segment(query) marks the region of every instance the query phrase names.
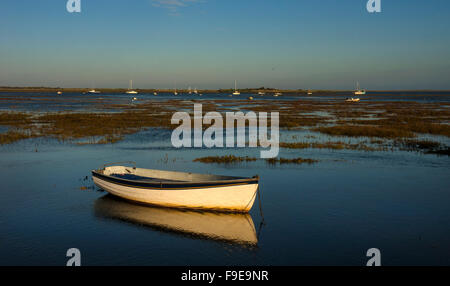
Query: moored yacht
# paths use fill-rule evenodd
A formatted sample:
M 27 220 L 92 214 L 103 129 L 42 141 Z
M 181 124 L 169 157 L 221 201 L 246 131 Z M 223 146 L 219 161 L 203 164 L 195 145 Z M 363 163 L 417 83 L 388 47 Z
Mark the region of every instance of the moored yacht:
M 233 95 L 240 95 L 240 93 L 237 89 L 237 82 L 235 79 L 235 92 L 234 90 Z
M 126 92 L 126 94 L 138 94 L 138 92 L 134 90 L 133 91 L 132 84 L 132 80 L 130 80 L 130 84 L 129 88 Z
M 356 95 L 364 95 L 366 94 L 366 90 L 360 88 L 359 82 L 357 82 L 357 88 L 355 92 L 353 93 Z

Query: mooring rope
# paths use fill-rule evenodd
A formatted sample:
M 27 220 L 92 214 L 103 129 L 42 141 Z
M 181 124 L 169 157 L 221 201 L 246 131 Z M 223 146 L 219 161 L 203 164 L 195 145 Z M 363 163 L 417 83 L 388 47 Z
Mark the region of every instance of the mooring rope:
M 259 207 L 260 211 L 260 215 L 262 219 L 259 225 L 258 231 L 257 233 L 257 237 L 259 241 L 260 234 L 263 226 L 267 225 L 266 224 L 263 213 L 262 206 L 262 202 L 260 193 L 261 193 L 259 186 L 258 187 L 257 193 L 258 197 Z
M 262 207 L 261 195 L 260 194 L 261 192 L 259 187 L 258 185 L 258 189 L 257 191 L 259 206 L 260 214 L 262 218 L 262 222 L 265 223 Z

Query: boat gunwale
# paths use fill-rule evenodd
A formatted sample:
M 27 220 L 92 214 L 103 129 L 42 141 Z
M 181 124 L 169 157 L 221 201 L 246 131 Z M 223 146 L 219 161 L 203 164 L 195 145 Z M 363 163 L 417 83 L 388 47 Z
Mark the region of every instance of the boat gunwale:
M 259 176 L 255 176 L 250 178 L 243 178 L 228 176 L 220 176 L 225 177 L 235 178 L 237 179 L 221 180 L 195 181 L 174 181 L 162 179 L 158 182 L 156 177 L 156 181 L 151 182 L 140 180 L 133 180 L 121 178 L 109 175 L 103 174 L 104 169 L 99 169 L 97 170 L 92 170 L 93 177 L 97 177 L 100 179 L 105 179 L 113 183 L 120 184 L 124 184 L 131 187 L 147 188 L 151 187 L 159 189 L 170 189 L 171 187 L 175 187 L 175 189 L 200 188 L 214 188 L 219 187 L 239 185 L 248 184 L 259 184 Z M 183 173 L 196 175 L 195 173 L 191 173 L 183 172 Z

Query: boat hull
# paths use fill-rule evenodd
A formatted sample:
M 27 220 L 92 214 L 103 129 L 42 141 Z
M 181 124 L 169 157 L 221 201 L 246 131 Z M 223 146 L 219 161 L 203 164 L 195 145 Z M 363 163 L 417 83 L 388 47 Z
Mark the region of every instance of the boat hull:
M 248 213 L 255 201 L 258 183 L 251 183 L 224 185 L 220 186 L 190 187 L 172 189 L 166 188 L 158 188 L 141 186 L 137 187 L 110 181 L 108 178 L 97 176 L 94 173 L 93 180 L 95 185 L 113 195 L 132 201 L 158 206 L 177 208 L 198 209 Z

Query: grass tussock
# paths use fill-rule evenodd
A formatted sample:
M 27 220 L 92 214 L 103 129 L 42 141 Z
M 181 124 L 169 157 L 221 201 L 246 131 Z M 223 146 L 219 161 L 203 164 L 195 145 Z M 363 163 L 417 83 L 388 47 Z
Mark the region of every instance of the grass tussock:
M 324 127 L 318 127 L 313 130 L 319 132 L 329 135 L 334 136 L 361 137 L 373 137 L 393 139 L 394 138 L 411 138 L 417 136 L 411 131 L 407 130 L 398 128 L 394 128 L 381 126 L 370 126 L 348 125 L 336 125 L 338 126 Z
M 252 162 L 257 160 L 256 158 L 248 157 L 239 157 L 232 155 L 228 155 L 224 156 L 213 156 L 198 158 L 192 161 L 197 162 L 205 163 L 212 164 L 210 163 L 227 164 L 235 163 L 248 162 Z
M 395 143 L 400 146 L 407 149 L 412 150 L 433 150 L 438 149 L 441 147 L 441 143 L 433 141 L 427 140 L 417 140 L 405 139 L 403 140 L 397 140 Z
M 4 113 L 0 113 L 0 125 L 7 126 L 20 127 L 25 126 L 31 124 L 32 120 L 31 121 L 32 116 L 31 115 L 27 113 L 17 112 L 2 112 Z
M 106 136 L 101 138 L 97 140 L 86 141 L 78 142 L 76 144 L 81 146 L 84 145 L 95 145 L 110 144 L 114 144 L 122 140 L 123 140 L 124 137 L 119 135 L 106 135 Z
M 426 152 L 426 154 L 433 154 L 441 156 L 450 156 L 450 149 L 448 146 L 447 148 L 436 150 L 431 150 Z
M 280 143 L 280 148 L 295 149 L 323 149 L 338 150 L 342 150 L 346 149 L 349 150 L 372 151 L 380 150 L 379 149 L 372 147 L 366 145 L 362 143 L 354 144 L 350 144 L 342 142 L 328 142 L 322 143 L 316 142 L 308 143 L 310 142 L 305 142 L 285 143 L 284 142 Z
M 400 148 L 400 150 L 412 151 L 423 152 L 426 154 L 430 154 L 445 155 L 450 156 L 450 151 L 449 153 L 450 148 L 438 142 L 427 140 L 398 140 L 393 143 Z
M 276 165 L 278 162 L 280 165 L 285 164 L 313 164 L 319 162 L 318 160 L 305 158 L 298 157 L 298 158 L 289 159 L 285 158 L 274 158 L 266 159 L 267 164 Z
M 27 132 L 12 130 L 10 130 L 5 133 L 1 133 L 0 136 L 0 145 L 2 145 L 14 143 L 18 141 L 35 137 L 35 135 L 31 133 Z

